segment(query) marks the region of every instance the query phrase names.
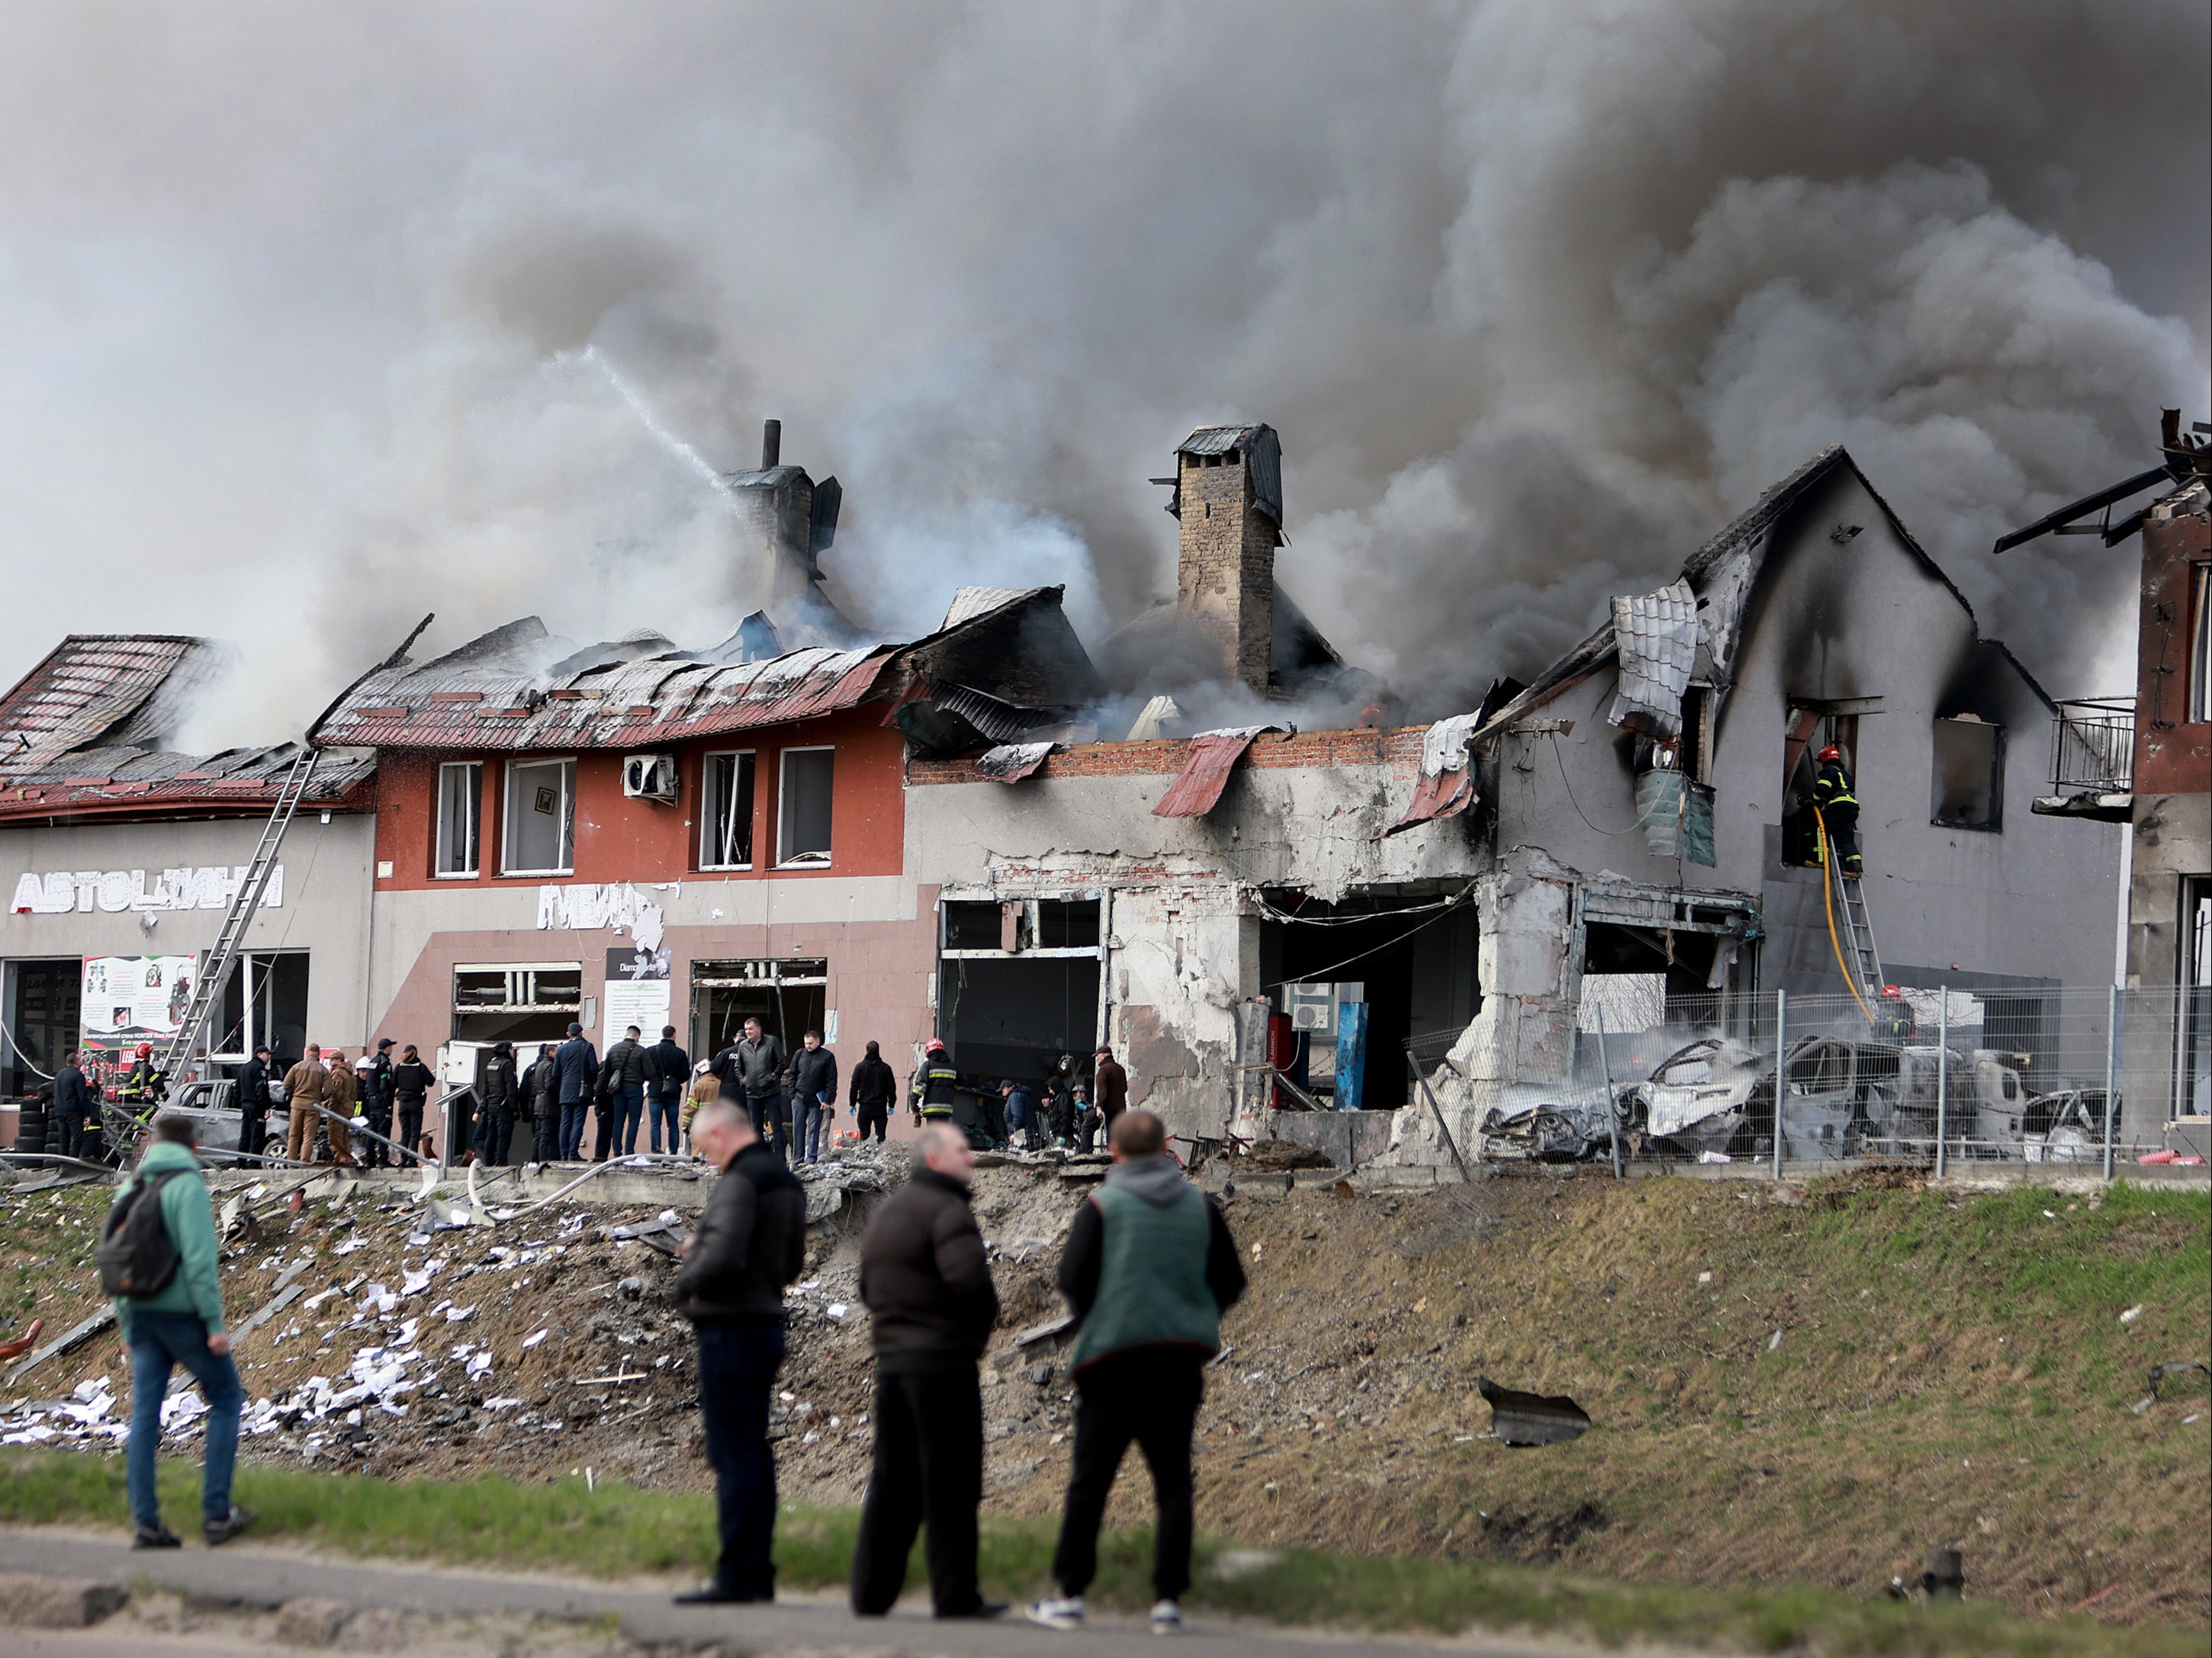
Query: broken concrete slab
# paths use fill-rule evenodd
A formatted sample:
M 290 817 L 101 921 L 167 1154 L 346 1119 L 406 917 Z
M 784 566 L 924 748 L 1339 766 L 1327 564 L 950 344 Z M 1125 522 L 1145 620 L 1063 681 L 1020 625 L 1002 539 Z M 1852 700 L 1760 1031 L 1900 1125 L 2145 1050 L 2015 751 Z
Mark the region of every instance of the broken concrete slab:
M 118 1584 L 89 1579 L 8 1573 L 0 1575 L 0 1625 L 49 1629 L 86 1628 L 112 1615 L 129 1601 L 129 1593 Z
M 1589 1430 L 1592 1420 L 1575 1401 L 1565 1396 L 1545 1396 L 1501 1387 L 1485 1376 L 1477 1379 L 1478 1391 L 1492 1409 L 1494 1430 L 1502 1443 L 1516 1448 L 1556 1444 L 1573 1441 Z

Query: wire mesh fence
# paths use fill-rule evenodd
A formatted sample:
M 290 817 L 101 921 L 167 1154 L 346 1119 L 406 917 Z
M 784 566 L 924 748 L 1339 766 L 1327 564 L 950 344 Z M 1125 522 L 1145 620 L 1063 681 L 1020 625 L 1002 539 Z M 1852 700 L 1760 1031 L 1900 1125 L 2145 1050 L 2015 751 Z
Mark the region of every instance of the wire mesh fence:
M 1743 1163 L 1770 1167 L 1874 1159 L 1933 1166 L 2052 1164 L 2092 1172 L 2191 1156 L 2192 1145 L 2174 1145 L 2170 1122 L 2212 1108 L 2212 1061 L 2204 1011 L 2190 993 L 2028 987 L 2001 990 L 1900 987 L 1867 1003 L 1854 995 L 1671 995 L 1634 975 L 1592 975 L 1572 1033 L 1571 1062 L 1553 1082 L 1482 1083 L 1458 1078 L 1452 1054 L 1411 1044 L 1408 1056 L 1432 1095 L 1468 1102 L 1469 1154 L 1487 1160 Z

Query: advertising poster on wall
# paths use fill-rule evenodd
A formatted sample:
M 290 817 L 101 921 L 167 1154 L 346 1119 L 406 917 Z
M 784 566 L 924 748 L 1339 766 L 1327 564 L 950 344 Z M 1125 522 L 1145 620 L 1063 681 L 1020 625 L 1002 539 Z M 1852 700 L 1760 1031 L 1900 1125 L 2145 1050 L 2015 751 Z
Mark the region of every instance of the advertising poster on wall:
M 658 1040 L 662 1029 L 671 1023 L 672 992 L 672 951 L 666 945 L 651 949 L 633 946 L 611 949 L 608 951 L 605 1002 L 605 1021 L 604 1028 L 608 1042 L 619 1040 L 626 1026 L 636 1024 L 647 1045 Z
M 162 1041 L 176 1035 L 191 999 L 195 958 L 190 956 L 95 957 L 84 958 L 81 1015 L 86 1042 L 91 1046 L 134 1045 L 141 1041 Z

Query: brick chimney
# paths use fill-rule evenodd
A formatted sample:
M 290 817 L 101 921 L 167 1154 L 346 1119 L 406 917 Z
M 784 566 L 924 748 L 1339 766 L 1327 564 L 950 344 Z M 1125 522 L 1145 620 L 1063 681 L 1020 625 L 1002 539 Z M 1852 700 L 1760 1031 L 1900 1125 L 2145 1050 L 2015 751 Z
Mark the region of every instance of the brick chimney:
M 1176 609 L 1219 647 L 1223 683 L 1242 683 L 1263 696 L 1270 690 L 1275 550 L 1282 542 L 1279 442 L 1272 427 L 1260 425 L 1199 428 L 1178 448 L 1175 495 L 1170 507 L 1181 525 Z

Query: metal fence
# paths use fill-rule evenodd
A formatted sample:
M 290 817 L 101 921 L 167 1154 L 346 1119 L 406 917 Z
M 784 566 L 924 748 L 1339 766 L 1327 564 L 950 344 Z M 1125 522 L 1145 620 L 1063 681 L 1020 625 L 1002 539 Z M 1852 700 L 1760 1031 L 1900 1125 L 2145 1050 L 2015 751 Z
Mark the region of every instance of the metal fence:
M 2059 716 L 2053 725 L 2053 750 L 2051 774 L 2054 792 L 2125 793 L 2131 789 L 2135 723 L 2133 699 L 2082 699 L 2060 702 Z
M 1472 1084 L 1474 1155 L 1489 1160 L 1745 1163 L 1771 1167 L 1875 1158 L 1924 1164 L 1942 1173 L 1966 1163 L 2055 1164 L 2099 1173 L 2169 1150 L 2168 1120 L 2203 1113 L 2212 1102 L 2212 1068 L 2191 1008 L 2172 993 L 2057 989 L 1994 992 L 1906 987 L 1866 1007 L 1851 995 L 1638 996 L 1641 988 L 1594 975 L 1574 1032 L 1572 1073 L 1553 1084 Z M 1447 1079 L 1450 1059 L 1413 1050 L 1414 1066 L 1434 1084 Z

